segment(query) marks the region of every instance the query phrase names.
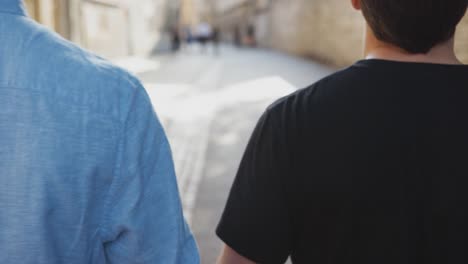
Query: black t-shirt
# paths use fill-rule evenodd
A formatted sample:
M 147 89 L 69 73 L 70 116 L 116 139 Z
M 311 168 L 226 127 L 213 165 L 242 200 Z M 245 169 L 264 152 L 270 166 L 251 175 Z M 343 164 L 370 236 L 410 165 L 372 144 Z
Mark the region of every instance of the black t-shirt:
M 284 263 L 289 255 L 295 263 L 354 263 L 358 264 L 433 263 L 468 263 L 468 66 L 394 62 L 381 60 L 364 60 L 278 101 L 268 108 L 258 123 L 243 158 L 217 233 L 224 242 L 240 254 L 259 263 Z

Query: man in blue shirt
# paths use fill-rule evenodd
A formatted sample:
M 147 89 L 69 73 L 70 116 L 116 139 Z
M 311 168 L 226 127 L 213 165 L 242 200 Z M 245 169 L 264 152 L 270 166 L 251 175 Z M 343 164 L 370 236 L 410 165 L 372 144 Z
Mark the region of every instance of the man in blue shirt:
M 103 60 L 84 51 L 38 25 L 26 16 L 21 0 L 0 0 L 0 11 L 0 150 L 0 263 L 200 263 L 195 242 L 183 217 L 169 145 L 147 95 L 137 79 Z

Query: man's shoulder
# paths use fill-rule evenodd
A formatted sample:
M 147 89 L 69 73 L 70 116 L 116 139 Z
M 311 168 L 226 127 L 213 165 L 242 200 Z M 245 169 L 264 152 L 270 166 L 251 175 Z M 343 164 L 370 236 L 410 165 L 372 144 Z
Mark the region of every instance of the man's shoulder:
M 143 89 L 138 79 L 127 71 L 114 65 L 107 60 L 96 55 L 91 52 L 79 47 L 75 44 L 46 29 L 41 26 L 33 24 L 29 25 L 36 34 L 34 38 L 30 42 L 25 44 L 23 57 L 18 68 L 21 68 L 22 80 L 28 80 L 24 83 L 20 80 L 15 81 L 21 86 L 56 95 L 62 98 L 75 100 L 77 104 L 90 104 L 98 107 L 118 101 L 124 101 L 127 97 L 129 101 L 137 90 Z
M 307 87 L 299 90 L 276 101 L 268 107 L 267 111 L 271 113 L 281 112 L 284 113 L 289 111 L 292 114 L 297 114 L 298 112 L 307 111 L 311 108 L 315 108 L 330 105 L 330 101 L 336 100 L 338 98 L 347 96 L 348 93 L 352 93 L 354 89 L 363 75 L 359 68 L 354 65 L 340 70 L 323 78 Z
M 116 90 L 116 86 L 107 86 L 124 82 L 128 86 L 134 86 L 138 85 L 138 79 L 127 71 L 113 64 L 109 61 L 67 40 L 52 32 L 46 31 L 40 39 L 34 44 L 32 50 L 37 50 L 34 60 L 38 62 L 42 60 L 49 63 L 43 65 L 45 70 L 50 72 L 57 71 L 57 75 L 52 75 L 51 78 L 56 78 L 71 84 L 70 80 L 78 81 L 78 83 L 85 83 L 89 85 L 97 85 L 96 89 L 105 89 L 109 87 Z

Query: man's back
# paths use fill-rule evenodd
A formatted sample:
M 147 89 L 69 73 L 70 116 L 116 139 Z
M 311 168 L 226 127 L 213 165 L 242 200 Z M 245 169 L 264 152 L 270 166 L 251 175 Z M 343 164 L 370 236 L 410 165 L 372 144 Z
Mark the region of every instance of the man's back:
M 0 5 L 0 34 L 3 40 L 0 49 L 0 263 L 199 263 L 195 244 L 182 216 L 169 147 L 162 128 L 154 115 L 149 99 L 139 82 L 127 73 L 112 66 L 100 59 L 83 51 L 42 28 L 24 16 L 19 0 L 8 0 Z
M 225 213 L 218 229 L 219 236 L 240 254 L 259 263 L 279 263 L 289 255 L 298 263 L 466 263 L 468 259 L 467 247 L 468 243 L 468 209 L 467 205 L 468 171 L 468 126 L 465 119 L 468 114 L 468 66 L 394 62 L 381 60 L 366 60 L 358 63 L 272 105 L 262 118 L 254 133 L 239 170 Z

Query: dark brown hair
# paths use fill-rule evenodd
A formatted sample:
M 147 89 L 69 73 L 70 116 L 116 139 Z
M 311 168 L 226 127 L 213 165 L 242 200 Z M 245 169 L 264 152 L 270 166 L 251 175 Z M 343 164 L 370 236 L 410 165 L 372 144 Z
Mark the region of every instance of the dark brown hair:
M 385 42 L 395 45 L 411 53 L 427 53 L 435 46 L 448 40 L 454 36 L 457 25 L 463 17 L 467 8 L 468 0 L 360 0 L 363 13 L 369 25 L 378 39 Z

